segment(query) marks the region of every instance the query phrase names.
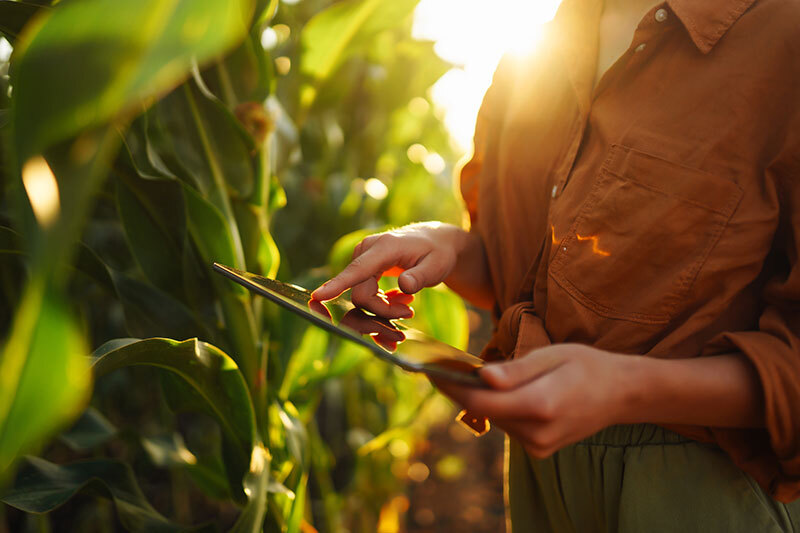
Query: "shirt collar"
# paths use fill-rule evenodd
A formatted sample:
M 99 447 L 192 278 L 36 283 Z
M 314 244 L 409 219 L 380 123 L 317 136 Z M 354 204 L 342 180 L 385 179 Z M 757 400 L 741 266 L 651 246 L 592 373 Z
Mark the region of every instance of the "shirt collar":
M 693 42 L 702 53 L 707 54 L 728 30 L 756 0 L 665 0 L 670 8 L 682 22 Z

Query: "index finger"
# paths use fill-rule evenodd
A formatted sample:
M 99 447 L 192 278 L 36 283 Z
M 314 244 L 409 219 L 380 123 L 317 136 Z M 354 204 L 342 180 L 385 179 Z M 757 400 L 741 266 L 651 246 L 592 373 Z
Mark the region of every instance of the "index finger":
M 372 277 L 380 277 L 383 271 L 393 264 L 394 259 L 390 256 L 381 256 L 375 253 L 371 249 L 354 259 L 344 270 L 327 282 L 312 292 L 312 298 L 318 300 L 329 300 L 338 296 L 347 290 Z

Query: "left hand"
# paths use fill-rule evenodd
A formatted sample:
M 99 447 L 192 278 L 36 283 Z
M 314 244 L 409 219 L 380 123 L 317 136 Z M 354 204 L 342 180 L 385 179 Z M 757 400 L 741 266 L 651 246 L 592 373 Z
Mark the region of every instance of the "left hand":
M 480 376 L 491 388 L 481 389 L 435 379 L 435 383 L 441 391 L 474 415 L 482 415 L 520 442 L 530 455 L 537 458 L 547 457 L 565 446 L 589 436 L 610 425 L 628 422 L 628 409 L 631 403 L 631 367 L 640 357 L 617 354 L 578 344 L 559 344 L 536 350 L 523 357 L 507 362 L 490 364 L 481 369 Z

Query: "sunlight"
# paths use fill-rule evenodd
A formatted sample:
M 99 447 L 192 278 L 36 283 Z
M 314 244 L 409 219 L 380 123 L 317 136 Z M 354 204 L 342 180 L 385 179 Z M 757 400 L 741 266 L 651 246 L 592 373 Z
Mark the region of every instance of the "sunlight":
M 470 151 L 475 120 L 483 95 L 490 84 L 492 75 L 501 56 L 506 52 L 523 54 L 535 49 L 541 34 L 541 25 L 552 19 L 561 0 L 421 0 L 415 13 L 414 34 L 416 38 L 434 40 L 437 54 L 458 66 L 447 73 L 433 86 L 432 95 L 434 103 L 444 114 L 445 123 L 460 150 L 465 152 Z
M 27 161 L 22 168 L 22 181 L 36 219 L 40 226 L 47 227 L 58 217 L 60 209 L 60 201 L 58 185 L 55 176 L 43 157 L 37 156 Z

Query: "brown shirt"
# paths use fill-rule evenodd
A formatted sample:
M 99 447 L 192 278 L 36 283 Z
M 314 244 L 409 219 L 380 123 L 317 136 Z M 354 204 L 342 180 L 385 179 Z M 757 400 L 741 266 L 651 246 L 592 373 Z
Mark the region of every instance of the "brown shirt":
M 716 443 L 779 501 L 800 498 L 800 120 L 800 2 L 793 0 L 670 0 L 652 9 L 639 24 L 629 48 L 593 88 L 601 1 L 565 0 L 536 53 L 525 60 L 506 58 L 501 64 L 479 114 L 473 159 L 462 169 L 462 190 L 474 227 L 486 245 L 497 304 L 498 330 L 486 354 L 509 357 L 548 343 L 578 342 L 617 352 L 664 358 L 681 358 L 741 352 L 754 364 L 763 386 L 767 429 L 747 430 L 692 427 L 672 428 L 697 440 Z

